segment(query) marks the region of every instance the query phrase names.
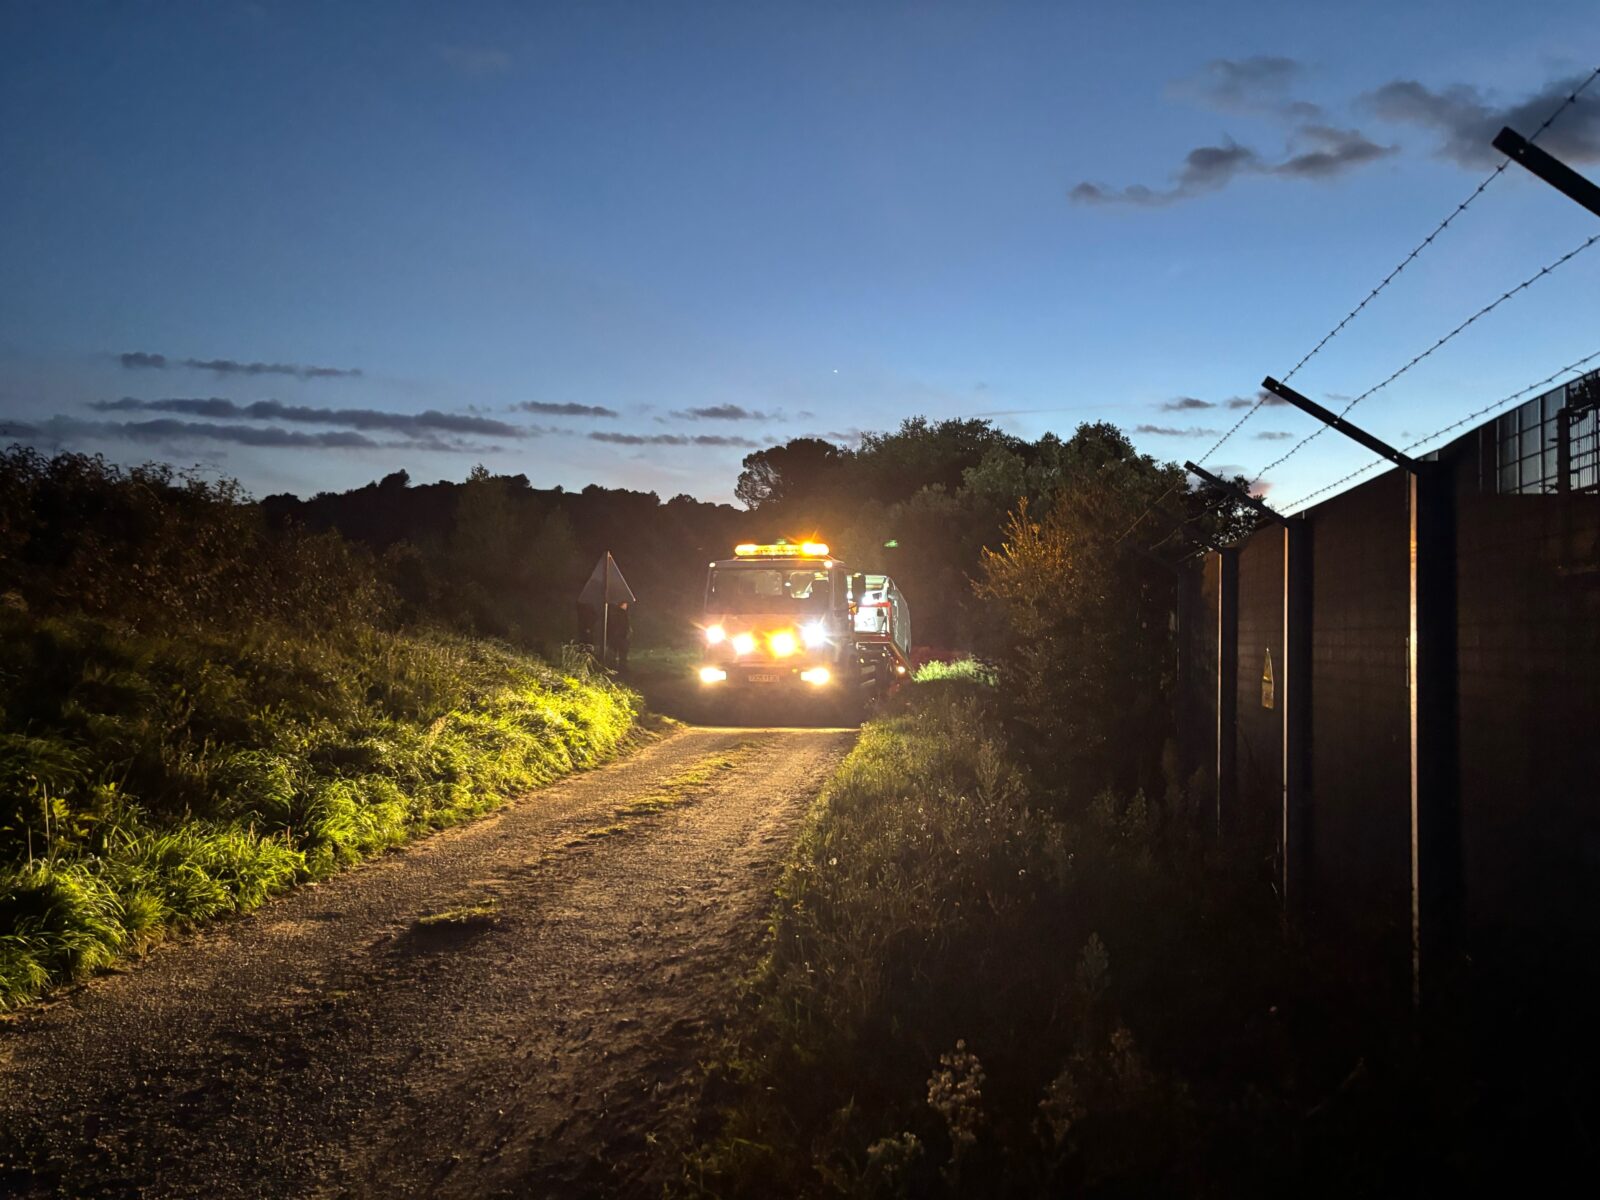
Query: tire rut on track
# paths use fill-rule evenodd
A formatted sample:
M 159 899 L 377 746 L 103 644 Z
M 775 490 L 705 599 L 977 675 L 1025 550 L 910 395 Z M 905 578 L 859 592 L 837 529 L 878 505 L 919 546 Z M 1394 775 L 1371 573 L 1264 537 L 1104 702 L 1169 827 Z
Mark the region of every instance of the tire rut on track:
M 109 976 L 0 1023 L 0 1193 L 183 1196 L 627 1195 L 654 1193 L 675 1168 L 669 1153 L 692 1106 L 696 1062 L 713 1044 L 737 977 L 754 964 L 778 866 L 807 804 L 854 739 L 849 729 L 684 729 L 622 761 L 542 790 L 477 823 L 432 836 L 318 886 L 301 889 L 247 917 L 161 947 L 133 970 Z

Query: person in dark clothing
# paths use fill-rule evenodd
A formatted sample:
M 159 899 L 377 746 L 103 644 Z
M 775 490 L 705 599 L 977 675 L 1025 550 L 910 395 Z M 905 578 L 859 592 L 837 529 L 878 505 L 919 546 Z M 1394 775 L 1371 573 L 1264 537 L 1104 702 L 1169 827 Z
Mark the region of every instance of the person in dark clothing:
M 578 627 L 577 640 L 578 644 L 594 649 L 596 645 L 595 629 L 597 618 L 596 606 L 580 600 L 577 604 L 577 617 Z
M 614 607 L 607 629 L 607 638 L 615 653 L 617 669 L 622 673 L 627 672 L 630 634 L 629 606 L 627 602 L 621 602 Z

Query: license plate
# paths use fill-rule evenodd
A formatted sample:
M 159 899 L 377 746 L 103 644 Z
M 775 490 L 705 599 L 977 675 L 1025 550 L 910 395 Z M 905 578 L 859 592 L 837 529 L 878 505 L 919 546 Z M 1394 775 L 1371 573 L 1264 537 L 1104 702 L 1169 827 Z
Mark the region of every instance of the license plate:
M 753 673 L 748 675 L 749 681 L 755 683 L 774 683 L 779 682 L 781 677 L 777 674 Z

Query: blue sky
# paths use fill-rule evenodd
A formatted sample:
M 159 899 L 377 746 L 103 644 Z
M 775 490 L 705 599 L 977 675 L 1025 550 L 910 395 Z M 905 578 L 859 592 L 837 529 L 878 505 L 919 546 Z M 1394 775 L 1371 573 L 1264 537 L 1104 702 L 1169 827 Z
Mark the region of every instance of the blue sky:
M 1478 3 L 1336 4 L 518 4 L 0 3 L 0 432 L 44 445 L 205 465 L 265 492 L 344 489 L 404 466 L 417 481 L 463 477 L 474 462 L 570 488 L 595 482 L 726 500 L 748 448 L 799 435 L 891 428 L 907 415 L 987 415 L 1027 438 L 1099 417 L 1119 422 L 1151 453 L 1177 460 L 1204 453 L 1266 373 L 1282 375 L 1494 166 L 1478 127 L 1547 107 L 1552 88 L 1600 66 L 1600 6 L 1555 1 L 1517 9 Z M 1294 381 L 1319 399 L 1357 395 L 1499 293 L 1600 230 L 1595 218 L 1513 167 Z M 1382 436 L 1407 442 L 1600 348 L 1600 246 L 1530 288 L 1350 415 Z M 1311 426 L 1298 412 L 1264 408 L 1209 461 L 1253 475 Z M 1284 504 L 1369 457 L 1330 435 L 1267 476 Z M 1543 139 L 1590 175 L 1600 166 L 1600 82 Z

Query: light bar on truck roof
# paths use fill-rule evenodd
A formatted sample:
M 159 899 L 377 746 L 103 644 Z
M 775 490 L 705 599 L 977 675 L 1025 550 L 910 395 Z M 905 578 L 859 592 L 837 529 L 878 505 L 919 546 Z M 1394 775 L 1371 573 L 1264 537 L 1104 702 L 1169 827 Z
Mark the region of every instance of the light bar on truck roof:
M 736 546 L 734 552 L 736 557 L 789 557 L 826 558 L 830 553 L 830 547 L 825 543 L 809 541 L 801 543 L 785 543 L 769 544 L 743 543 Z

